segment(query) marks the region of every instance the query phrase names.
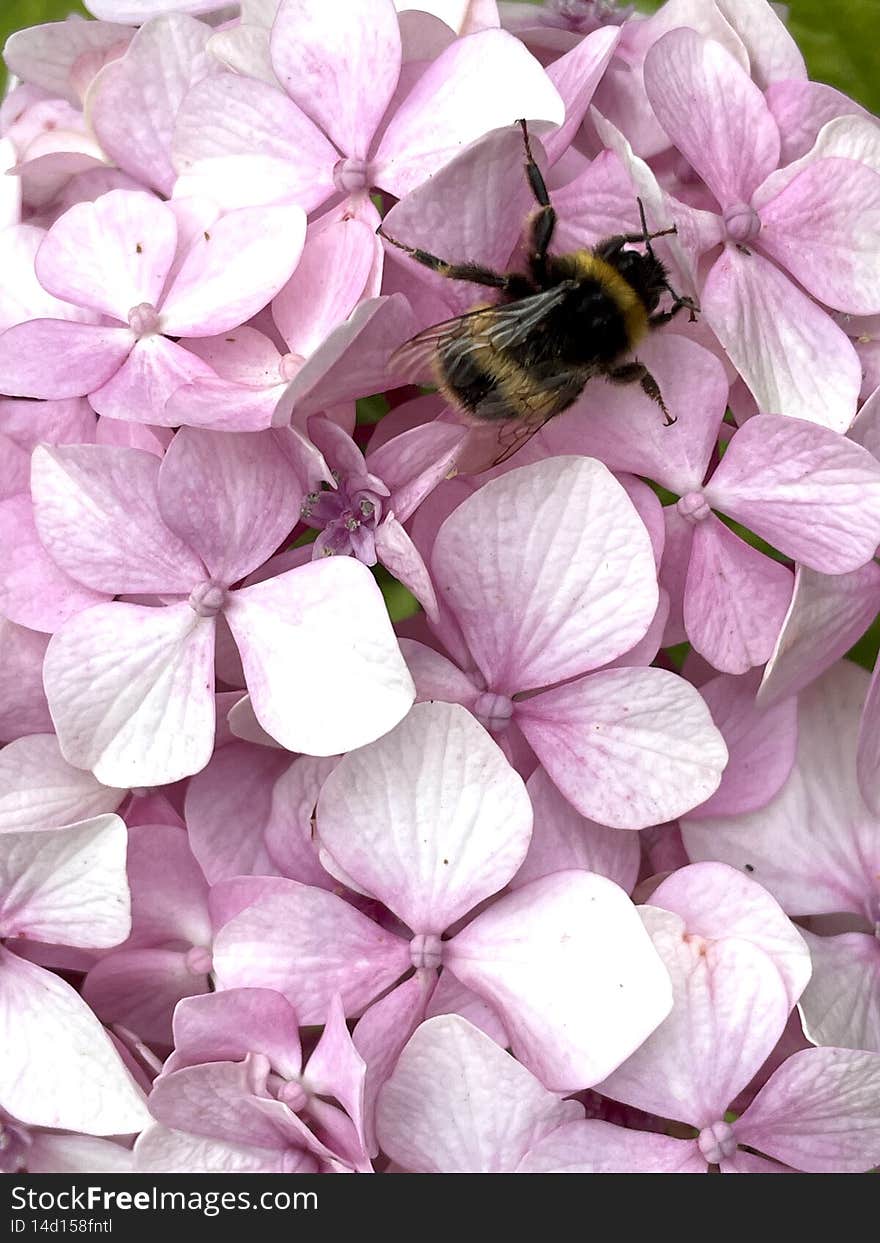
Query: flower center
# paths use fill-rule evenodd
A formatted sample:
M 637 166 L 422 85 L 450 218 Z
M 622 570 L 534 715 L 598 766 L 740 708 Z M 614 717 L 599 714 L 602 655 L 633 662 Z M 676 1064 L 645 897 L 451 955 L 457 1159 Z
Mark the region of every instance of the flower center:
M 703 494 L 696 491 L 684 495 L 676 502 L 676 508 L 683 518 L 694 524 L 701 522 L 710 516 L 711 509 Z
M 366 190 L 370 187 L 369 167 L 367 161 L 354 157 L 348 157 L 338 161 L 334 167 L 333 177 L 335 188 L 340 192 L 348 194 Z
M 299 1113 L 308 1105 L 309 1095 L 301 1083 L 292 1080 L 284 1083 L 277 1094 L 277 1099 L 290 1108 L 292 1112 Z
M 489 732 L 503 732 L 508 728 L 513 714 L 513 702 L 507 695 L 486 691 L 478 695 L 472 709 L 473 714 Z
M 441 966 L 443 958 L 443 945 L 439 934 L 416 934 L 410 944 L 411 962 L 416 969 L 435 969 Z
M 192 975 L 208 975 L 212 969 L 212 953 L 205 947 L 193 946 L 185 953 L 184 962 L 187 969 Z
M 730 1160 L 737 1151 L 737 1141 L 732 1127 L 726 1121 L 718 1121 L 702 1129 L 698 1137 L 697 1142 L 700 1151 L 708 1164 L 717 1165 L 723 1160 Z
M 190 607 L 200 616 L 205 618 L 215 616 L 225 605 L 228 593 L 223 585 L 213 580 L 209 580 L 197 585 L 190 594 L 189 601 Z
M 726 209 L 723 215 L 723 219 L 728 239 L 732 242 L 738 244 L 744 244 L 756 237 L 761 228 L 761 222 L 757 212 L 749 204 L 741 202 L 733 205 Z
M 141 303 L 131 308 L 128 314 L 128 325 L 132 331 L 140 337 L 158 332 L 159 326 L 159 313 L 151 303 Z
M 383 516 L 383 496 L 375 489 L 379 481 L 372 477 L 356 475 L 349 476 L 337 475 L 337 487 L 307 494 L 301 506 L 301 519 L 309 525 L 323 530 L 315 544 L 323 555 L 352 555 L 368 565 L 376 564 L 375 531 Z

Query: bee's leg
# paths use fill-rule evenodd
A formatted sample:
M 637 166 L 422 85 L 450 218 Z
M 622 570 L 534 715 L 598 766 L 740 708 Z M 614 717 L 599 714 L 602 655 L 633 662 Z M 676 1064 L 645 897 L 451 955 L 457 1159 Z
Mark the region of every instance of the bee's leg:
M 511 288 L 511 282 L 515 274 L 511 276 L 497 272 L 485 266 L 470 262 L 458 263 L 447 262 L 419 248 L 409 246 L 395 239 L 383 231 L 381 225 L 377 230 L 378 235 L 423 265 L 443 276 L 451 279 L 467 281 L 487 287 L 502 289 L 507 292 L 514 292 Z
M 673 306 L 667 311 L 654 313 L 649 318 L 650 327 L 658 327 L 669 322 L 677 315 L 679 311 L 686 308 L 689 312 L 689 322 L 696 322 L 696 312 L 699 308 L 689 297 L 676 295 L 667 284 L 667 288 L 674 298 Z
M 538 205 L 538 210 L 532 217 L 530 225 L 529 254 L 529 264 L 537 283 L 542 286 L 546 273 L 546 257 L 557 220 L 542 173 L 532 154 L 526 121 L 522 119 L 518 122 L 522 131 L 526 157 L 525 168 L 530 187 Z
M 635 361 L 609 369 L 603 373 L 606 379 L 612 383 L 624 385 L 638 382 L 644 393 L 659 406 L 665 416 L 665 426 L 671 426 L 678 420 L 670 415 L 663 398 L 656 380 L 642 363 Z

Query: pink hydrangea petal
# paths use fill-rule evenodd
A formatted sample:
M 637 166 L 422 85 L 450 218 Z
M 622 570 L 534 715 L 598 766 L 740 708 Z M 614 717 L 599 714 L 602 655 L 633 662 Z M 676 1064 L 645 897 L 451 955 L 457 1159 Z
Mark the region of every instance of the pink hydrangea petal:
M 725 815 L 753 811 L 765 805 L 777 792 L 788 778 L 794 763 L 797 737 L 796 700 L 793 696 L 778 701 L 769 708 L 757 704 L 755 698 L 759 677 L 756 671 L 739 679 L 724 675 L 713 679 L 700 688 L 727 745 L 729 758 L 719 789 L 696 810 L 699 815 Z
M 758 695 L 760 705 L 770 705 L 789 695 L 795 695 L 843 656 L 865 631 L 880 610 L 880 567 L 870 562 L 861 568 L 846 574 L 824 575 L 801 566 L 797 567 L 792 600 L 774 649 L 765 669 Z
M 171 193 L 177 175 L 170 157 L 176 115 L 189 87 L 193 72 L 202 57 L 211 32 L 210 27 L 181 13 L 170 13 L 140 28 L 123 57 L 106 66 L 95 79 L 88 96 L 89 121 L 103 149 L 119 167 L 166 195 Z
M 298 262 L 305 236 L 305 217 L 301 207 L 291 205 L 247 208 L 228 213 L 196 239 L 184 260 L 162 302 L 162 329 L 172 336 L 207 336 L 234 328 L 263 308 L 282 287 Z
M 589 33 L 567 53 L 555 60 L 548 68 L 548 76 L 565 103 L 565 121 L 543 138 L 543 145 L 551 165 L 568 150 L 582 122 L 597 87 L 602 78 L 620 39 L 620 29 L 610 24 Z
M 32 629 L 52 633 L 78 613 L 107 598 L 105 594 L 86 587 L 65 573 L 51 557 L 40 540 L 34 522 L 33 508 L 28 495 L 21 494 L 0 503 L 0 545 L 4 554 L 0 563 L 0 609 L 7 620 Z
M 60 567 L 91 589 L 111 594 L 165 592 L 187 592 L 206 577 L 204 567 L 192 550 L 162 521 L 157 503 L 158 459 L 142 450 L 93 445 L 43 446 L 33 452 L 31 478 L 35 522 L 44 546 Z
M 656 403 L 633 389 L 604 383 L 591 385 L 571 415 L 548 426 L 544 439 L 554 453 L 579 452 L 595 456 L 612 469 L 646 476 L 681 494 L 701 488 L 727 403 L 728 384 L 721 365 L 711 353 L 685 338 L 669 334 L 647 342 L 639 350 L 639 358 L 655 376 L 666 403 L 678 422 L 671 427 L 665 425 Z
M 202 377 L 211 376 L 210 368 L 197 357 L 169 338 L 151 334 L 137 341 L 122 366 L 100 388 L 96 385 L 90 393 L 90 401 L 97 412 L 106 417 L 162 425 L 175 425 L 166 408 L 169 397 L 182 385 Z
M 658 908 L 644 907 L 641 912 L 654 944 L 672 980 L 674 1005 L 668 1017 L 635 1053 L 598 1087 L 602 1094 L 648 1112 L 687 1123 L 700 1129 L 722 1119 L 729 1105 L 761 1065 L 781 1035 L 790 1009 L 784 983 L 772 960 L 751 942 L 730 936 L 715 942 L 688 931 L 684 919 Z
M 449 1015 L 426 1020 L 417 1030 L 402 1053 L 392 1075 L 380 1093 L 377 1111 L 377 1133 L 382 1149 L 409 1172 L 436 1174 L 459 1173 L 512 1173 L 533 1144 L 562 1125 L 582 1116 L 582 1106 L 573 1101 L 562 1101 L 488 1037 L 459 1016 Z M 469 1119 L 466 1128 L 461 1125 L 463 1115 Z
M 508 765 L 494 741 L 462 706 L 433 702 L 414 706 L 401 724 L 374 743 L 344 757 L 324 783 L 318 803 L 317 822 L 321 842 L 357 883 L 384 903 L 416 933 L 440 932 L 454 923 L 485 898 L 501 889 L 516 871 L 526 854 L 533 814 L 522 780 Z
M 208 907 L 208 883 L 190 848 L 189 834 L 175 824 L 133 822 L 132 803 L 128 806 L 128 877 L 132 892 L 132 931 L 126 946 L 150 946 L 172 943 L 208 947 L 213 933 Z
M 420 603 L 429 619 L 433 620 L 438 614 L 438 604 L 429 572 L 418 550 L 403 526 L 394 517 L 388 516 L 375 532 L 375 549 L 378 560 Z
M 588 458 L 556 458 L 513 470 L 487 484 L 457 508 L 441 528 L 434 545 L 432 568 L 437 589 L 454 613 L 476 661 L 493 690 L 510 694 L 561 680 L 611 660 L 642 637 L 657 608 L 657 586 L 649 536 L 624 492 L 602 464 Z M 529 541 L 522 540 L 523 516 L 529 514 Z
M 11 441 L 29 452 L 40 443 L 67 444 L 93 443 L 97 434 L 97 418 L 85 399 L 73 399 L 36 403 L 22 399 L 0 399 L 0 428 Z
M 855 314 L 872 314 L 880 310 L 880 267 L 874 242 L 880 226 L 880 174 L 852 160 L 831 158 L 810 163 L 769 202 L 761 206 L 760 248 L 789 272 L 822 303 Z
M 813 148 L 819 134 L 827 123 L 839 117 L 855 115 L 863 118 L 873 125 L 873 118 L 857 103 L 839 91 L 823 83 L 795 80 L 772 82 L 765 91 L 766 100 L 778 124 L 782 141 L 782 162 L 783 166 L 804 156 Z
M 289 1173 L 289 1153 L 280 1148 L 259 1148 L 245 1142 L 239 1143 L 208 1139 L 154 1124 L 147 1127 L 138 1138 L 134 1151 L 135 1171 L 141 1174 L 174 1173 L 277 1174 Z
M 865 701 L 857 746 L 857 772 L 860 789 L 863 797 L 875 816 L 880 817 L 880 662 L 875 662 L 875 668 Z
M 203 1065 L 185 1067 L 156 1079 L 150 1097 L 150 1111 L 159 1121 L 178 1130 L 235 1143 L 244 1142 L 258 1147 L 285 1149 L 293 1135 L 293 1114 L 279 1101 L 269 1099 L 253 1081 L 249 1062 L 214 1061 Z
M 110 813 L 61 828 L 3 834 L 3 893 L 0 897 L 0 925 L 5 936 L 90 948 L 106 948 L 125 940 L 131 925 L 125 869 L 126 831 L 123 821 Z
M 697 525 L 694 533 L 684 595 L 683 614 L 685 630 L 695 650 L 716 669 L 730 674 L 742 674 L 768 660 L 783 623 L 793 588 L 793 577 L 790 571 L 739 538 L 713 514 Z
M 434 422 L 416 427 L 412 427 L 373 449 L 371 444 L 368 451 L 368 467 L 371 472 L 381 478 L 392 491 L 394 515 L 399 522 L 406 522 L 426 496 L 450 474 L 459 448 L 467 432 L 464 428 L 451 424 Z
M 703 314 L 757 401 L 759 411 L 789 414 L 841 432 L 846 431 L 853 418 L 861 380 L 861 366 L 851 342 L 826 313 L 796 287 L 778 268 L 754 250 L 748 256 L 728 246 L 707 275 L 700 298 Z M 824 359 L 821 369 L 814 366 L 817 357 Z
M 32 1134 L 28 1154 L 28 1172 L 34 1174 L 79 1174 L 94 1173 L 133 1174 L 133 1157 L 131 1151 L 118 1142 L 81 1134 L 56 1134 L 49 1132 L 37 1132 Z
M 290 1001 L 303 1025 L 324 1023 L 333 994 L 340 993 L 347 1013 L 357 1013 L 395 982 L 411 964 L 408 942 L 380 927 L 336 895 L 318 888 L 289 881 L 256 901 L 227 922 L 214 939 L 214 968 L 218 988 L 267 987 L 281 993 Z
M 366 567 L 351 558 L 338 557 L 314 562 L 233 594 L 225 612 L 240 651 L 253 709 L 261 725 L 288 750 L 329 756 L 361 746 L 388 731 L 407 713 L 416 693 L 390 625 L 381 592 Z
M 718 859 L 745 870 L 771 892 L 789 914 L 820 914 L 853 911 L 874 918 L 869 905 L 875 900 L 872 876 L 880 869 L 880 849 L 875 820 L 869 815 L 858 788 L 855 769 L 856 739 L 869 674 L 848 661 L 841 661 L 799 695 L 797 759 L 790 778 L 773 800 L 758 812 L 723 818 L 689 819 L 681 829 L 691 859 Z
M 596 1084 L 640 1045 L 670 1012 L 671 995 L 668 977 L 628 897 L 616 884 L 596 874 L 569 870 L 536 880 L 493 903 L 445 946 L 446 967 L 494 1008 L 505 1024 L 515 1056 L 551 1090 L 569 1092 Z
M 734 437 L 705 491 L 711 504 L 739 521 L 801 563 L 826 574 L 855 570 L 870 560 L 880 540 L 880 464 L 869 452 L 834 432 L 801 419 L 782 416 L 764 415 L 749 419 Z
M 708 1167 L 693 1141 L 685 1141 L 668 1136 L 626 1129 L 601 1120 L 588 1119 L 570 1123 L 557 1129 L 533 1146 L 519 1165 L 517 1172 L 523 1174 L 653 1173 L 660 1174 L 706 1173 Z
M 172 1015 L 180 1000 L 210 990 L 209 975 L 192 971 L 185 955 L 181 950 L 158 948 L 143 949 L 121 949 L 102 959 L 88 973 L 82 987 L 83 998 L 106 1024 L 120 1024 L 137 1034 L 141 1040 L 168 1046 L 172 1043 Z
M 274 784 L 290 763 L 289 757 L 282 752 L 242 742 L 234 742 L 216 751 L 208 765 L 190 781 L 186 792 L 185 813 L 192 850 L 210 883 L 237 875 L 271 874 L 275 871 L 263 840 L 272 805 Z
M 693 30 L 683 28 L 666 33 L 649 52 L 644 65 L 645 89 L 654 112 L 676 148 L 699 173 L 722 207 L 750 200 L 752 193 L 779 162 L 780 141 L 778 129 L 759 89 L 727 51 L 717 42 L 703 38 Z M 722 116 L 710 118 L 710 101 L 723 97 L 727 105 Z
M 673 819 L 715 792 L 728 757 L 726 746 L 698 692 L 679 677 L 664 670 L 639 668 L 604 670 L 516 704 L 516 721 L 555 785 L 582 815 L 615 828 L 636 829 Z
M 271 34 L 271 60 L 279 80 L 296 104 L 328 135 L 344 155 L 366 158 L 371 140 L 397 86 L 401 56 L 400 34 L 395 9 L 389 0 L 343 0 L 342 6 L 332 11 L 318 0 L 282 0 Z
M 274 1071 L 288 1079 L 297 1079 L 302 1071 L 302 1057 L 297 1016 L 289 1002 L 279 994 L 263 988 L 235 988 L 190 999 L 181 1003 L 174 1016 L 174 1052 L 165 1070 L 174 1071 L 184 1066 L 217 1061 L 243 1061 L 249 1052 L 260 1051 L 268 1057 Z
M 37 254 L 35 269 L 42 284 L 59 298 L 100 311 L 126 323 L 131 309 L 141 303 L 157 304 L 174 257 L 178 231 L 173 213 L 151 194 L 136 191 L 114 190 L 93 202 L 80 203 L 71 208 L 52 226 Z
M 49 318 L 87 323 L 94 322 L 98 317 L 96 312 L 56 298 L 41 285 L 34 270 L 35 257 L 46 235 L 44 230 L 29 224 L 14 224 L 0 232 L 0 255 L 4 276 L 0 299 L 0 331 L 33 319 Z
M 25 735 L 43 733 L 53 729 L 42 683 L 42 667 L 48 636 L 17 625 L 0 616 L 0 741 L 11 741 Z
M 421 246 L 449 260 L 476 259 L 492 267 L 506 267 L 532 200 L 521 165 L 523 139 L 518 131 L 508 127 L 489 134 L 458 154 L 443 167 L 433 170 L 429 181 L 411 191 L 389 211 L 383 223 L 383 232 L 410 245 Z M 397 269 L 409 284 L 403 286 L 409 294 L 419 288 L 429 290 L 450 313 L 466 311 L 475 304 L 475 286 L 452 281 L 429 272 L 391 246 L 386 249 L 385 280 Z M 491 221 L 479 203 L 492 202 L 498 205 Z
M 159 473 L 159 507 L 170 528 L 203 559 L 211 577 L 223 583 L 234 583 L 262 565 L 295 526 L 299 516 L 301 496 L 296 473 L 284 454 L 276 433 L 228 433 L 183 428 L 178 432 L 164 458 Z
M 82 396 L 92 392 L 107 382 L 124 363 L 135 342 L 129 329 L 51 319 L 37 319 L 11 327 L 0 335 L 0 388 L 7 395 L 53 399 Z
M 698 863 L 679 869 L 660 883 L 651 896 L 651 905 L 671 911 L 684 919 L 689 933 L 712 939 L 735 937 L 747 940 L 761 949 L 772 959 L 786 986 L 791 1008 L 797 1002 L 810 978 L 810 955 L 802 937 L 774 899 L 758 884 L 734 869 L 719 863 Z
M 376 183 L 401 199 L 449 160 L 458 150 L 491 130 L 513 124 L 520 117 L 562 124 L 565 105 L 537 60 L 508 32 L 488 29 L 455 42 L 431 63 L 393 116 L 382 137 L 372 164 Z
M 431 648 L 414 640 L 403 638 L 400 642 L 401 649 L 416 686 L 418 701 L 440 700 L 449 703 L 459 703 L 471 709 L 479 692 L 473 681 L 445 656 Z
M 376 1102 L 380 1090 L 394 1069 L 403 1048 L 425 1016 L 426 1004 L 437 982 L 436 972 L 418 969 L 410 978 L 400 983 L 367 1009 L 354 1028 L 352 1041 L 367 1065 L 364 1102 L 365 1120 L 365 1134 L 368 1150 L 375 1155 L 379 1149 L 375 1131 Z
M 794 1054 L 781 1065 L 736 1124 L 737 1136 L 744 1142 L 802 1171 L 843 1173 L 868 1171 L 880 1161 L 880 1117 L 876 1108 L 880 1089 L 880 1055 L 869 1052 L 829 1048 L 804 1050 Z
M 96 52 L 106 53 L 118 48 L 121 54 L 133 32 L 126 26 L 115 22 L 69 21 L 49 22 L 18 31 L 9 38 L 4 49 L 4 58 L 11 72 L 30 84 L 41 87 L 53 98 L 63 98 L 76 107 L 82 102 L 72 79 L 72 71 L 80 59 Z
M 396 349 L 416 331 L 416 324 L 408 302 L 400 293 L 361 302 L 344 323 L 334 329 L 306 362 L 288 387 L 273 416 L 273 426 L 289 424 L 292 414 L 300 427 L 310 414 L 324 411 L 340 402 L 353 400 L 366 392 L 378 392 L 388 384 L 388 360 Z
M 748 53 L 752 79 L 764 90 L 774 83 L 805 79 L 807 74 L 803 56 L 780 14 L 761 0 L 716 0 L 717 7 L 742 40 Z
M 308 1060 L 307 1074 L 311 1089 L 316 1093 L 337 1100 L 352 1121 L 358 1138 L 363 1141 L 366 1065 L 356 1048 L 346 1025 L 344 1010 L 338 995 L 333 998 L 321 1037 Z
M 579 868 L 587 872 L 595 872 L 615 882 L 627 893 L 631 892 L 637 880 L 641 859 L 640 843 L 635 834 L 608 828 L 584 817 L 562 796 L 544 769 L 540 766 L 529 779 L 527 787 L 534 811 L 535 820 L 528 854 L 510 885 L 515 888 L 557 871 Z
M 95 606 L 73 619 L 49 644 L 44 667 L 46 692 L 62 751 L 68 762 L 90 769 L 107 785 L 165 785 L 201 769 L 211 756 L 214 734 L 213 661 L 214 626 L 212 620 L 198 616 L 187 602 L 163 608 L 145 608 L 134 604 L 116 603 Z
M 325 780 L 337 762 L 336 757 L 324 758 L 301 756 L 288 765 L 274 784 L 270 808 L 265 825 L 265 846 L 273 863 L 284 875 L 301 882 L 331 889 L 335 888 L 335 882 L 319 863 L 317 843 L 314 836 L 314 815 L 319 794 Z
M 304 112 L 276 87 L 230 73 L 215 73 L 203 79 L 190 89 L 177 115 L 174 146 L 174 165 L 187 181 L 187 174 L 211 173 L 211 162 L 219 159 L 217 187 L 229 186 L 238 197 L 237 203 L 216 199 L 225 208 L 275 201 L 283 197 L 311 212 L 333 192 L 332 170 L 340 155 Z M 246 179 L 248 172 L 263 172 L 254 185 Z M 175 193 L 181 194 L 180 182 Z
M 138 25 L 173 9 L 185 13 L 199 13 L 212 12 L 213 0 L 89 0 L 89 11 L 98 19 L 115 20 L 124 23 Z
M 806 1031 L 812 1043 L 880 1052 L 880 945 L 876 936 L 858 931 L 829 936 L 817 936 L 805 931 L 813 963 L 813 974 L 802 996 L 800 1007 Z
M 0 1074 L 0 1096 L 6 1109 L 25 1124 L 107 1135 L 120 1135 L 139 1131 L 150 1120 L 142 1094 L 131 1079 L 107 1033 L 73 988 L 57 976 L 0 948 L 0 974 L 2 978 L 0 1022 L 4 1052 Z M 30 1072 L 36 1061 L 43 1068 L 39 1077 Z
M 208 376 L 182 384 L 166 401 L 163 420 L 170 426 L 184 425 L 222 432 L 255 432 L 271 428 L 273 415 L 278 402 L 285 392 L 285 383 L 280 383 L 262 388 L 253 388 Z
M 35 733 L 12 741 L 0 751 L 0 833 L 39 829 L 84 820 L 115 811 L 125 795 L 125 791 L 102 785 L 88 772 L 74 767 L 63 760 L 55 735 Z
M 442 972 L 436 986 L 431 994 L 425 1013 L 426 1018 L 447 1014 L 459 1015 L 477 1027 L 503 1048 L 507 1047 L 509 1042 L 505 1029 L 497 1013 L 475 993 L 464 985 L 450 972 Z
M 359 220 L 353 218 L 332 222 L 319 232 L 307 236 L 301 259 L 290 279 L 275 297 L 272 306 L 273 319 L 290 350 L 305 358 L 315 351 L 332 329 L 343 323 L 362 297 L 376 257 L 376 240 L 373 230 Z

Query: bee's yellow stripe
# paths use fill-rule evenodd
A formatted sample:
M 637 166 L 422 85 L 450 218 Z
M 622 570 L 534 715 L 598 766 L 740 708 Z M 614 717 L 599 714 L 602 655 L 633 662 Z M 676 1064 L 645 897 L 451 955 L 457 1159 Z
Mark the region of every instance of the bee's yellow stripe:
M 648 317 L 644 304 L 635 290 L 613 266 L 587 249 L 563 256 L 571 265 L 573 278 L 591 278 L 597 281 L 604 291 L 617 305 L 624 319 L 627 340 L 631 349 L 644 335 L 648 328 Z

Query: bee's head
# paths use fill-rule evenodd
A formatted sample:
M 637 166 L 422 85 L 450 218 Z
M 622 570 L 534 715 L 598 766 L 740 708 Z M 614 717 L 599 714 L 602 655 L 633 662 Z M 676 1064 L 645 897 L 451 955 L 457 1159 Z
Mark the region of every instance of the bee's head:
M 614 257 L 613 265 L 624 279 L 633 287 L 649 314 L 656 309 L 662 295 L 668 288 L 668 276 L 662 263 L 652 253 L 644 254 L 634 250 L 622 250 Z

